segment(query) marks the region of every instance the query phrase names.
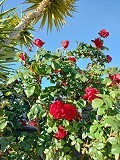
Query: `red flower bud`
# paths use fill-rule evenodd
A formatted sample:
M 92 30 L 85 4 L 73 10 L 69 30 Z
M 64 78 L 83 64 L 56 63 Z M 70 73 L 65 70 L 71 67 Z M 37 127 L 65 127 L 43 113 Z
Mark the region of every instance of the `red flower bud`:
M 37 40 L 36 38 L 33 42 L 33 44 L 40 48 L 46 43 L 41 40 L 37 38 Z
M 37 127 L 37 123 L 36 120 L 30 120 L 29 125 Z
M 54 134 L 56 135 L 54 135 L 57 140 L 59 140 L 65 138 L 67 134 L 67 130 L 66 132 L 63 126 L 59 126 L 58 128 L 58 132 L 56 133 Z
M 108 63 L 112 61 L 112 57 L 108 55 L 106 55 L 107 61 Z
M 21 53 L 19 56 L 22 61 L 25 61 L 26 59 L 25 53 Z
M 63 48 L 66 49 L 68 47 L 69 43 L 69 41 L 67 40 L 65 40 L 61 42 Z
M 106 38 L 109 36 L 109 32 L 107 30 L 103 29 L 102 30 L 101 29 L 99 33 L 98 33 L 101 37 Z
M 68 85 L 65 81 L 64 83 L 63 81 L 62 86 L 67 87 Z
M 56 74 L 60 72 L 60 70 L 59 69 L 55 69 L 53 72 Z
M 95 45 L 98 49 L 101 49 L 103 45 L 103 41 L 99 38 L 94 39 L 96 40 L 91 40 Z
M 24 126 L 28 125 L 27 124 L 26 120 L 21 120 L 22 125 Z
M 74 63 L 76 62 L 76 58 L 74 57 L 68 57 L 69 60 Z

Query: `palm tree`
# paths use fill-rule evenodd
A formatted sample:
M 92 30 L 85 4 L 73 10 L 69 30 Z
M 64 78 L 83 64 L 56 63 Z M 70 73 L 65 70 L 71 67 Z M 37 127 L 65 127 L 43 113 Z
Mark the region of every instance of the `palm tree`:
M 0 54 L 0 82 L 4 82 L 2 81 L 6 80 L 7 76 L 11 70 L 12 69 L 8 66 L 11 65 L 11 62 L 14 62 L 14 58 L 16 54 L 17 51 L 18 53 L 18 49 L 14 47 L 17 43 L 17 39 L 15 44 L 15 41 L 14 43 L 12 42 L 8 45 L 4 42 L 6 42 L 6 40 L 10 39 L 9 34 L 14 31 L 14 27 L 18 24 L 20 23 L 20 19 L 15 11 L 15 8 L 5 11 L 2 11 L 1 9 L 0 18 L 0 48 L 4 49 L 3 50 Z M 32 37 L 32 36 L 28 30 L 28 29 L 32 29 L 30 28 L 31 27 L 27 28 L 20 33 L 19 39 L 20 40 L 18 41 L 21 47 L 23 44 L 27 46 L 31 45 Z M 4 2 L 5 0 L 4 0 L 0 2 L 0 5 L 1 7 Z
M 20 35 L 21 32 L 26 29 L 29 25 L 33 25 L 34 24 L 40 19 L 41 19 L 40 25 L 41 29 L 45 24 L 45 23 L 47 19 L 48 26 L 48 30 L 51 30 L 54 24 L 58 31 L 66 22 L 65 23 L 65 18 L 68 16 L 72 17 L 72 12 L 74 12 L 76 10 L 75 5 L 76 0 L 26 0 L 25 4 L 26 3 L 32 3 L 32 6 L 27 9 L 26 10 L 27 13 L 24 16 L 20 22 L 9 35 L 10 39 L 4 39 L 4 43 L 7 45 L 9 45 L 10 44 L 12 39 L 17 39 Z M 5 49 L 1 48 L 0 51 L 1 52 Z
M 16 48 L 14 48 L 14 46 L 20 44 L 21 47 L 24 43 L 27 47 L 31 45 L 32 41 L 32 36 L 28 30 L 31 30 L 33 25 L 40 19 L 40 28 L 43 28 L 47 20 L 47 31 L 52 30 L 54 24 L 58 31 L 65 24 L 66 24 L 65 18 L 68 16 L 72 17 L 72 13 L 77 10 L 76 9 L 75 4 L 76 0 L 26 0 L 25 3 L 29 3 L 32 4 L 27 10 L 26 8 L 25 14 L 21 20 L 17 14 L 14 10 L 16 10 L 14 8 L 7 11 L 2 12 L 0 15 L 0 81 L 4 79 L 6 79 L 6 75 L 8 75 L 9 71 L 9 67 L 6 65 L 10 63 L 8 62 L 13 62 L 13 61 L 15 54 Z M 1 7 L 5 0 L 0 1 L 0 5 Z M 12 13 L 12 14 L 9 13 L 13 12 Z

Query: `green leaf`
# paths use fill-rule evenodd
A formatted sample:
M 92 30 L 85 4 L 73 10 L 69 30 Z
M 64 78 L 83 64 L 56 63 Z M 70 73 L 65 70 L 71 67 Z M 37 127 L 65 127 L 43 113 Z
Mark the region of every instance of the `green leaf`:
M 41 156 L 43 154 L 44 148 L 45 147 L 40 147 L 38 151 L 38 155 Z
M 107 86 L 109 86 L 112 82 L 110 78 L 106 78 L 101 82 Z
M 51 133 L 52 132 L 52 128 L 50 126 L 47 130 L 48 133 Z
M 63 152 L 68 152 L 72 149 L 71 148 L 67 146 L 66 147 L 65 146 L 63 150 L 65 151 Z
M 12 83 L 16 81 L 15 80 L 19 77 L 17 75 L 15 76 L 10 77 L 8 81 L 7 80 L 7 85 Z
M 119 121 L 120 120 L 120 113 L 116 115 L 116 117 Z
M 98 150 L 100 150 L 104 148 L 105 146 L 106 145 L 102 143 L 98 143 L 98 145 L 96 146 Z
M 84 99 L 79 99 L 81 100 L 77 101 L 77 105 L 76 103 L 78 110 L 80 108 L 84 108 L 86 105 L 86 101 L 82 100 Z
M 98 107 L 97 114 L 98 115 L 103 115 L 105 113 L 105 109 L 107 108 L 101 108 L 103 107 L 99 108 Z
M 111 108 L 112 107 L 112 103 L 111 99 L 106 97 L 106 98 L 103 99 L 108 108 Z
M 78 143 L 75 144 L 75 148 L 79 153 L 80 151 L 80 144 Z
M 24 90 L 27 97 L 29 97 L 34 94 L 35 88 L 35 86 L 30 86 L 28 87 Z
M 96 154 L 96 158 L 99 160 L 104 160 L 104 158 L 103 154 L 99 151 L 98 151 L 94 154 Z
M 54 63 L 53 61 L 51 65 L 54 70 L 56 69 L 60 69 L 61 68 L 59 62 L 60 61 L 54 61 Z
M 115 137 L 111 137 L 107 139 L 109 140 L 108 141 L 112 144 L 117 144 L 117 139 Z
M 97 130 L 98 126 L 96 125 L 92 125 L 90 128 L 90 132 L 91 134 L 95 132 Z
M 92 107 L 94 108 L 98 108 L 102 106 L 103 104 L 103 100 L 98 98 L 97 98 L 93 100 L 92 103 Z
M 120 154 L 120 146 L 116 144 L 112 146 L 111 152 L 114 154 Z
M 6 119 L 0 119 L 0 130 L 3 130 L 7 125 L 8 120 L 7 122 Z
M 31 148 L 30 144 L 26 144 L 24 148 L 25 151 L 30 151 Z
M 76 140 L 73 140 L 71 143 L 72 146 L 76 144 Z

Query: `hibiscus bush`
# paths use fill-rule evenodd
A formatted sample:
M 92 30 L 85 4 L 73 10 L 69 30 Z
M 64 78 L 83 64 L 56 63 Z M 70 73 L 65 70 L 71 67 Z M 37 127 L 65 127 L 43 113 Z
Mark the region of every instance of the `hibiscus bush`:
M 109 32 L 103 29 L 99 33 L 99 37 L 94 40 L 89 44 L 83 42 L 77 43 L 76 49 L 71 51 L 67 49 L 70 45 L 68 40 L 61 41 L 62 48 L 55 51 L 57 52 L 52 52 L 43 48 L 45 43 L 38 38 L 34 40 L 33 44 L 36 46 L 37 50 L 33 58 L 29 58 L 29 54 L 20 51 L 16 57 L 21 63 L 21 67 L 17 70 L 15 74 L 11 76 L 3 88 L 0 94 L 1 98 L 0 117 L 0 127 L 1 131 L 0 136 L 1 150 L 0 154 L 2 159 L 9 160 L 75 160 L 118 160 L 120 157 L 120 83 L 120 70 L 116 67 L 106 68 L 106 63 L 110 63 L 113 58 L 109 55 L 105 55 L 104 52 L 108 51 L 108 48 L 104 46 L 104 38 L 109 37 Z M 82 68 L 81 61 L 88 62 L 85 67 Z

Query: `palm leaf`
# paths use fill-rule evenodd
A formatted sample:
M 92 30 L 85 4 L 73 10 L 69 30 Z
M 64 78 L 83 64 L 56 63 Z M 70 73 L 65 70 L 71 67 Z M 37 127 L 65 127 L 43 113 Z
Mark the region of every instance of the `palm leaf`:
M 55 25 L 56 29 L 59 30 L 60 30 L 61 27 L 65 24 L 66 24 L 66 21 L 65 20 L 67 16 L 72 17 L 73 17 L 73 12 L 77 11 L 76 10 L 76 8 L 75 4 L 76 0 L 53 0 L 55 1 L 51 1 L 51 3 L 43 10 L 43 14 L 39 16 L 39 18 L 33 23 L 36 23 L 40 18 L 40 28 L 43 28 L 44 27 L 46 22 L 47 22 L 47 31 L 51 31 L 54 25 Z M 29 3 L 32 4 L 30 7 L 25 10 L 25 12 L 29 11 L 34 10 L 38 7 L 38 8 L 40 7 L 40 3 L 44 1 L 45 0 L 26 0 L 25 3 Z

